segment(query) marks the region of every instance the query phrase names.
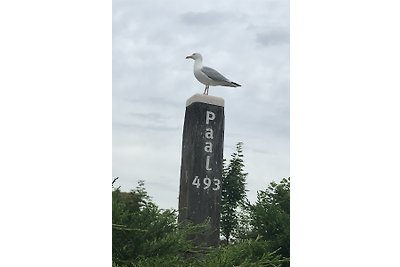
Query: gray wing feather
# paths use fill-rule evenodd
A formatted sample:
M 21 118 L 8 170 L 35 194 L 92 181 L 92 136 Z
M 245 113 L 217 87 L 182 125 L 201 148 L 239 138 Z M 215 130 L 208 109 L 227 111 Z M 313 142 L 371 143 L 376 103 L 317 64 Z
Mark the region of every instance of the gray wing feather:
M 204 66 L 203 66 L 201 70 L 201 71 L 205 74 L 211 79 L 215 81 L 219 81 L 230 82 L 230 80 L 229 80 L 221 74 L 215 70 L 211 68 Z

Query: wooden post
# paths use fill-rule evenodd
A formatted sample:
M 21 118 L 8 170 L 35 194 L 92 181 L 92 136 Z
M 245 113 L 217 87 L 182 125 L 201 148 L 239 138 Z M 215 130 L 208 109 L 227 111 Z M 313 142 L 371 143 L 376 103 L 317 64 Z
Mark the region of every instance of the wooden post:
M 220 224 L 220 210 L 223 162 L 224 119 L 224 100 L 221 98 L 200 94 L 196 94 L 187 100 L 183 133 L 179 202 L 179 222 L 191 222 L 195 224 L 200 224 L 209 220 L 211 228 L 210 231 L 202 235 L 198 235 L 193 238 L 196 244 L 204 244 L 210 246 L 219 246 Z

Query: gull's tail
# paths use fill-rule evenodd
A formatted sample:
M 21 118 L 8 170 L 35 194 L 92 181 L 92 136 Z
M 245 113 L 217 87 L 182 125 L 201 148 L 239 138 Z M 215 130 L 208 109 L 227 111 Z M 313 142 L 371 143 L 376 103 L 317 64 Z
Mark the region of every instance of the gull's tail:
M 232 87 L 241 87 L 241 85 L 237 83 L 233 82 L 231 82 Z

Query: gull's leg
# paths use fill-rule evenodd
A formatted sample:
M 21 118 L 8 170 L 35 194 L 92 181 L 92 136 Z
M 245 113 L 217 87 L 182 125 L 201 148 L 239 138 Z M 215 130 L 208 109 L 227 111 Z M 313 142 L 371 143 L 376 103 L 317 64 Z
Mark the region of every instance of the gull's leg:
M 208 93 L 209 85 L 206 85 L 205 89 L 203 93 L 203 94 L 208 95 Z

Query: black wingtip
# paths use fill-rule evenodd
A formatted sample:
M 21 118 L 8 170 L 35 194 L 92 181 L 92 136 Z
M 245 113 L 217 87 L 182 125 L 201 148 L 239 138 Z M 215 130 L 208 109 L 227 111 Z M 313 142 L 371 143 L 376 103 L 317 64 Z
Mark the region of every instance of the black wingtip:
M 241 87 L 241 85 L 234 82 L 231 82 L 234 86 L 239 87 Z

